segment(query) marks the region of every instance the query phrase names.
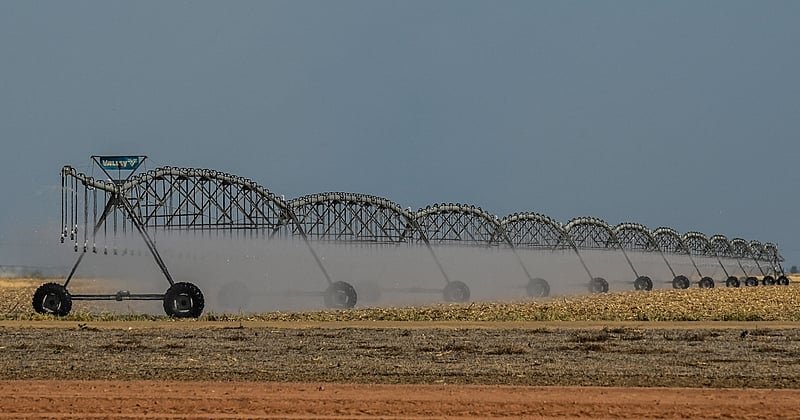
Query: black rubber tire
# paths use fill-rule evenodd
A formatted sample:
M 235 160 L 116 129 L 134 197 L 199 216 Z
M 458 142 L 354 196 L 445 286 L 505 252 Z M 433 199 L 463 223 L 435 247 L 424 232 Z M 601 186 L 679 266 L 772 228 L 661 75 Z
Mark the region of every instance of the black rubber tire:
M 203 313 L 205 302 L 204 297 L 200 289 L 194 284 L 187 282 L 178 282 L 169 287 L 164 296 L 163 301 L 163 307 L 166 314 L 171 317 L 178 318 L 198 318 Z
M 715 286 L 714 280 L 710 277 L 703 277 L 699 282 L 699 287 L 702 288 L 714 288 Z
M 600 277 L 596 277 L 592 279 L 592 280 L 589 286 L 590 293 L 604 293 L 608 292 L 609 288 L 609 284 L 604 278 Z
M 752 277 L 747 277 L 745 280 L 745 285 L 749 287 L 759 286 L 758 285 L 759 283 L 757 278 L 750 276 Z
M 455 302 L 460 303 L 469 301 L 470 297 L 470 290 L 468 286 L 464 283 L 460 281 L 450 281 L 445 287 L 443 291 L 443 297 L 446 302 Z
M 526 287 L 527 294 L 529 297 L 540 298 L 548 297 L 550 293 L 550 287 L 549 283 L 545 280 L 541 278 L 532 278 Z
M 761 284 L 765 286 L 772 286 L 776 284 L 776 282 L 775 278 L 769 275 L 767 275 L 763 277 L 762 282 Z
M 71 296 L 67 290 L 63 285 L 55 283 L 46 283 L 37 288 L 34 294 L 32 301 L 33 307 L 36 312 L 42 314 L 51 314 L 57 316 L 64 316 L 68 315 L 72 307 L 72 300 Z
M 356 305 L 358 298 L 357 292 L 353 286 L 346 282 L 338 281 L 331 284 L 324 293 L 324 302 L 326 307 L 332 309 L 348 309 L 352 308 Z
M 741 286 L 740 280 L 737 277 L 733 276 L 729 276 L 726 280 L 726 287 L 732 287 L 737 288 Z
M 380 285 L 376 282 L 372 281 L 366 281 L 358 283 L 355 287 L 357 292 L 358 300 L 364 303 L 375 303 L 379 302 L 382 294 L 382 290 Z
M 635 290 L 640 290 L 649 291 L 653 289 L 653 283 L 651 278 L 647 276 L 639 276 L 634 282 L 634 286 Z
M 218 302 L 222 308 L 232 310 L 240 310 L 244 308 L 249 304 L 252 292 L 251 292 L 246 284 L 241 282 L 229 282 L 222 286 L 217 295 Z
M 681 275 L 675 276 L 672 282 L 672 287 L 675 289 L 687 289 L 689 288 L 691 283 L 687 276 Z
M 787 276 L 783 275 L 781 275 L 776 279 L 777 284 L 784 286 L 788 286 L 790 283 L 790 282 Z

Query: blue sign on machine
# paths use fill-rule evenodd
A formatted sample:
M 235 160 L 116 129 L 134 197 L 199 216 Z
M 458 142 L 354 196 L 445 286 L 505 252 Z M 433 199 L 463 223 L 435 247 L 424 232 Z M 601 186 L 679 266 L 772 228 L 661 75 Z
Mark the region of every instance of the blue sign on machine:
M 141 156 L 98 156 L 97 159 L 102 168 L 108 170 L 136 170 L 142 162 Z

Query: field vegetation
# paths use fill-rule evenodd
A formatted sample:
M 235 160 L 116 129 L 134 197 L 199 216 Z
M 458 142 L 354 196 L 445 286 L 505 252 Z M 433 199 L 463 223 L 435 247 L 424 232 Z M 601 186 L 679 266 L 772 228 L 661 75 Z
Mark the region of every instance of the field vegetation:
M 755 287 L 675 290 L 667 289 L 648 291 L 624 291 L 590 295 L 556 296 L 545 299 L 529 299 L 512 302 L 475 302 L 463 304 L 434 304 L 410 307 L 359 307 L 349 310 L 296 312 L 241 313 L 232 314 L 207 312 L 199 319 L 210 321 L 235 321 L 239 320 L 296 322 L 339 321 L 429 321 L 502 322 L 527 321 L 800 321 L 800 285 L 793 282 L 790 286 L 763 286 Z M 33 292 L 42 280 L 2 280 L 0 287 L 0 320 L 32 320 L 53 318 L 34 313 L 30 303 Z M 86 321 L 164 320 L 166 316 L 144 314 L 131 311 L 127 313 L 111 312 L 88 302 L 82 302 L 65 320 Z M 114 302 L 106 307 L 125 308 L 124 304 Z

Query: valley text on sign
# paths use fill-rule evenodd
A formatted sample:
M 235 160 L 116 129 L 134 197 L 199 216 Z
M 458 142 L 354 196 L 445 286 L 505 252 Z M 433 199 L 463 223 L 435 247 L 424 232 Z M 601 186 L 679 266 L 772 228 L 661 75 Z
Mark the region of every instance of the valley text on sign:
M 141 163 L 141 158 L 138 156 L 99 156 L 98 160 L 102 168 L 108 170 L 136 170 Z

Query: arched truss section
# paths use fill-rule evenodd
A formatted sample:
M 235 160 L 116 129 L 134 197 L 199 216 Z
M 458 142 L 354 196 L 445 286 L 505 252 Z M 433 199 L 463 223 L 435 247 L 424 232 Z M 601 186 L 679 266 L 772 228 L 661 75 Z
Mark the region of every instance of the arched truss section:
M 775 263 L 784 262 L 784 258 L 780 254 L 776 245 L 768 242 L 764 244 L 765 254 L 766 260 Z
M 718 257 L 734 257 L 734 253 L 730 243 L 727 238 L 723 235 L 718 234 L 711 237 L 709 241 L 710 249 L 710 255 Z
M 296 225 L 301 226 L 308 237 L 313 239 L 337 241 L 352 243 L 394 243 L 405 242 L 413 239 L 413 216 L 394 202 L 383 198 L 369 195 L 338 192 L 329 192 L 304 196 L 288 202 L 296 218 Z
M 753 254 L 749 243 L 745 240 L 741 238 L 735 238 L 730 241 L 731 249 L 734 257 L 742 259 L 757 258 Z
M 526 248 L 563 249 L 572 248 L 571 239 L 560 223 L 544 215 L 536 213 L 517 213 L 504 217 L 500 222 L 501 228 L 509 242 L 515 247 Z
M 618 245 L 613 230 L 606 222 L 598 218 L 586 217 L 574 218 L 565 226 L 565 230 L 577 247 L 583 249 L 615 249 Z
M 143 227 L 168 230 L 207 230 L 237 232 L 263 232 L 271 234 L 290 226 L 296 234 L 306 227 L 313 238 L 371 243 L 393 243 L 406 241 L 411 238 L 439 243 L 455 243 L 487 246 L 503 242 L 522 247 L 568 247 L 607 249 L 619 246 L 632 249 L 657 249 L 668 252 L 706 256 L 723 255 L 725 242 L 718 238 L 713 245 L 703 233 L 691 232 L 681 237 L 671 228 L 660 228 L 647 235 L 646 228 L 636 224 L 621 224 L 613 229 L 604 221 L 594 218 L 577 218 L 562 226 L 548 217 L 533 213 L 521 213 L 505 217 L 503 221 L 477 207 L 458 204 L 440 204 L 427 207 L 413 214 L 387 199 L 360 194 L 328 193 L 305 196 L 288 202 L 250 179 L 210 169 L 163 167 L 148 171 L 124 181 L 99 180 L 66 166 L 62 170 L 62 242 L 67 238 L 78 240 L 79 224 L 83 223 L 83 237 L 89 239 L 91 225 L 102 232 L 112 224 L 115 230 L 133 229 L 129 214 L 135 215 Z M 750 256 L 775 264 L 784 261 L 774 243 L 749 242 Z M 727 244 L 733 248 L 730 255 L 747 255 L 741 240 Z M 123 201 L 130 205 L 129 211 L 122 211 Z
M 709 240 L 703 233 L 697 232 L 688 232 L 683 236 L 683 241 L 690 254 L 700 256 L 712 256 Z
M 636 223 L 622 223 L 614 227 L 613 232 L 620 246 L 626 249 L 645 252 L 652 252 L 659 251 L 659 245 L 650 230 L 643 225 Z
M 133 179 L 124 186 L 129 200 L 145 226 L 172 229 L 230 230 L 249 229 L 274 231 L 289 222 L 288 205 L 284 200 L 249 179 L 213 170 L 165 167 L 144 173 Z
M 748 244 L 750 251 L 750 253 L 753 258 L 758 260 L 769 261 L 769 259 L 767 258 L 764 244 L 757 240 L 753 240 Z
M 115 193 L 127 199 L 133 213 L 137 216 L 144 227 L 169 230 L 252 230 L 273 232 L 290 222 L 290 210 L 287 202 L 250 179 L 208 169 L 165 167 L 150 170 L 123 182 L 100 181 L 79 173 L 66 166 L 62 172 L 65 177 L 71 177 L 81 182 L 92 194 L 85 197 L 87 207 L 92 208 L 91 213 L 96 215 L 108 201 L 121 212 L 122 201 L 112 199 Z
M 464 204 L 454 204 L 450 203 L 429 206 L 416 212 L 414 216 L 414 222 L 418 229 L 417 240 L 426 240 L 433 244 L 440 243 L 485 246 L 497 245 L 507 240 L 502 235 L 499 219 L 494 215 L 487 212 L 478 207 Z
M 680 234 L 674 229 L 666 227 L 659 227 L 653 231 L 653 236 L 659 248 L 662 252 L 681 254 L 688 254 L 689 251 Z

